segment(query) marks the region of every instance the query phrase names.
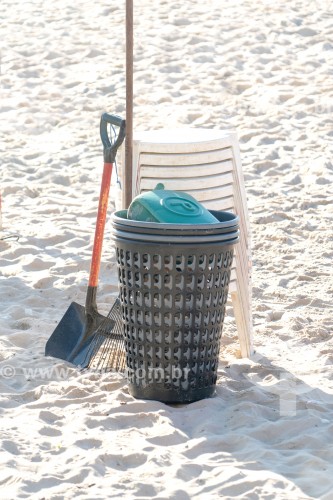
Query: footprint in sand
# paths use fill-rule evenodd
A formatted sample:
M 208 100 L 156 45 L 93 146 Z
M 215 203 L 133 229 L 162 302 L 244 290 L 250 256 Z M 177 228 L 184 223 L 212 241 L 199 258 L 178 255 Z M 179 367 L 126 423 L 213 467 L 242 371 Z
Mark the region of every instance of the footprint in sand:
M 43 260 L 39 258 L 36 258 L 30 262 L 26 265 L 22 265 L 22 269 L 29 271 L 35 271 L 33 272 L 47 270 L 54 265 L 56 265 L 54 261 L 47 260 Z
M 59 416 L 51 411 L 43 410 L 39 412 L 39 418 L 48 424 L 52 424 L 53 425 L 56 421 L 61 420 L 65 417 L 61 416 Z
M 20 455 L 20 451 L 16 444 L 12 441 L 7 440 L 3 440 L 0 445 L 1 450 L 5 450 L 10 453 L 14 455 Z
M 81 439 L 83 440 L 78 440 L 73 444 L 75 445 L 82 449 L 87 450 L 95 448 L 99 448 L 101 447 L 103 443 L 101 440 L 93 439 Z
M 175 431 L 170 434 L 147 439 L 147 441 L 157 446 L 167 447 L 170 446 L 174 446 L 180 444 L 182 444 L 188 441 L 188 436 L 178 431 Z
M 107 467 L 111 468 L 125 471 L 131 468 L 135 468 L 141 466 L 146 462 L 148 457 L 144 454 L 140 453 L 136 453 L 127 455 L 105 454 L 101 455 L 97 458 Z
M 13 333 L 10 337 L 10 342 L 16 346 L 22 348 L 26 348 L 31 346 L 31 339 L 27 334 L 19 332 L 20 333 Z M 30 329 L 31 327 L 30 323 L 23 321 L 22 322 L 18 322 L 11 325 L 11 328 L 15 330 L 19 329 L 25 331 Z
M 203 470 L 203 466 L 196 464 L 185 464 L 180 467 L 176 474 L 177 478 L 178 478 L 183 481 L 190 481 L 199 477 Z
M 57 437 L 62 435 L 62 432 L 59 430 L 53 427 L 45 427 L 47 426 L 43 427 L 39 430 L 39 434 L 43 435 L 44 436 Z
M 54 282 L 58 279 L 55 277 L 45 277 L 38 280 L 38 281 L 32 284 L 32 286 L 36 289 L 52 289 Z
M 67 177 L 62 175 L 58 175 L 53 177 L 53 182 L 56 184 L 64 186 L 69 186 L 71 185 L 71 181 L 70 177 Z

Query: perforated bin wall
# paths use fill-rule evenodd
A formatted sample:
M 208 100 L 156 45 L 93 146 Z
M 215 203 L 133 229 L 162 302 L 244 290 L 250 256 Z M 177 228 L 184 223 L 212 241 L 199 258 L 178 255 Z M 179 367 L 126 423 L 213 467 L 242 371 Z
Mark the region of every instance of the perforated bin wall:
M 115 238 L 120 290 L 124 324 L 129 387 L 131 394 L 137 398 L 152 399 L 167 402 L 190 402 L 212 395 L 215 389 L 220 343 L 233 255 L 233 244 L 223 242 L 192 245 L 176 244 L 150 244 L 119 238 Z

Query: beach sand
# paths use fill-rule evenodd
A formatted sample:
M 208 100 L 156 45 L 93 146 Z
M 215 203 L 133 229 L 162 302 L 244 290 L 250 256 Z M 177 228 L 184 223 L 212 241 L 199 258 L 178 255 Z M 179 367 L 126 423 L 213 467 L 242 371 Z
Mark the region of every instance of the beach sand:
M 252 359 L 241 359 L 232 308 L 227 309 L 216 397 L 188 405 L 170 406 L 154 401 L 135 400 L 128 392 L 126 381 L 118 374 L 82 373 L 63 361 L 44 357 L 45 344 L 72 300 L 84 305 L 103 159 L 98 129 L 101 112 L 125 114 L 125 2 L 44 2 L 37 0 L 26 2 L 2 0 L 4 20 L 1 29 L 1 148 L 2 238 L 14 234 L 20 237 L 0 240 L 0 323 L 1 499 L 67 499 L 150 498 L 167 499 L 333 499 L 333 412 L 332 225 L 333 220 L 332 109 L 333 26 L 331 1 L 212 1 L 168 0 L 135 2 L 134 130 L 193 126 L 238 131 L 253 241 L 253 306 L 255 353 Z M 105 238 L 98 301 L 102 312 L 107 312 L 118 291 L 113 247 L 108 226 Z M 112 189 L 112 203 L 117 193 Z

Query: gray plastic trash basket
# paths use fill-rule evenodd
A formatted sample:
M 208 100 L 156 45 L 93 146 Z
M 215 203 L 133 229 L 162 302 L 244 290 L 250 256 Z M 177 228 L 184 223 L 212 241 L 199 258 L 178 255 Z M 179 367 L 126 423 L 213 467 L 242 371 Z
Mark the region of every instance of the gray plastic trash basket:
M 152 242 L 149 238 L 149 234 L 145 233 L 143 240 L 138 232 L 132 232 L 130 226 L 122 226 L 121 231 L 113 226 L 113 237 L 115 244 L 124 327 L 129 391 L 136 398 L 153 399 L 168 403 L 179 403 L 192 402 L 213 395 L 215 391 L 221 337 L 233 258 L 234 245 L 239 239 L 238 226 L 232 226 L 229 235 L 224 232 L 219 239 L 212 227 L 212 234 L 196 234 L 195 241 L 184 243 L 182 236 L 168 231 L 169 241 L 158 242 L 158 237 L 165 234 L 162 229 L 157 228 L 151 229 Z

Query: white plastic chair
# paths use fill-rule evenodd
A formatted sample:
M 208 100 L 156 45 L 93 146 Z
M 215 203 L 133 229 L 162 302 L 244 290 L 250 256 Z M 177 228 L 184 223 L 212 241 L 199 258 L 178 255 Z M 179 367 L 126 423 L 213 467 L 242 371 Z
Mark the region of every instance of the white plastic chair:
M 185 191 L 204 204 L 206 208 L 214 210 L 230 210 L 237 214 L 240 220 L 241 239 L 235 250 L 235 257 L 231 274 L 231 280 L 229 289 L 233 306 L 242 357 L 249 357 L 253 354 L 252 307 L 250 232 L 246 197 L 237 136 L 236 132 L 204 129 L 188 129 L 150 131 L 135 133 L 133 143 L 133 197 L 142 192 L 155 188 L 158 182 L 162 182 L 166 189 Z

